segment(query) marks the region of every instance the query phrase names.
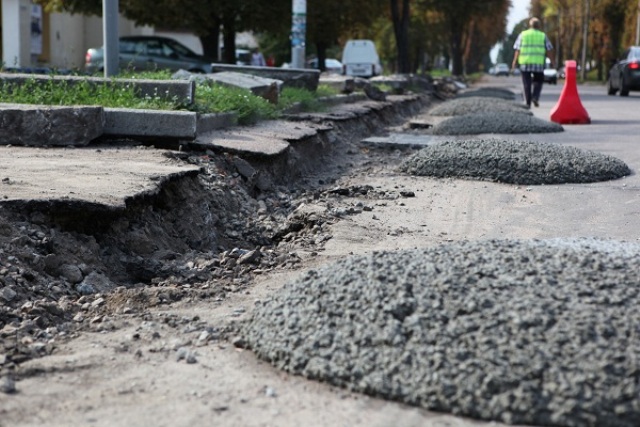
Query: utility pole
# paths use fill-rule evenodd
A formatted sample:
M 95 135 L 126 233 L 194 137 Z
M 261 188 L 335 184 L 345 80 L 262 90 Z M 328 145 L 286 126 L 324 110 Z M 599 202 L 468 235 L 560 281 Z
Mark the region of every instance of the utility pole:
M 640 0 L 638 2 L 637 15 L 636 30 L 635 45 L 638 46 L 640 45 Z
M 306 0 L 292 0 L 292 19 L 291 42 L 291 46 L 292 50 L 291 55 L 291 68 L 304 68 L 305 57 L 306 35 Z
M 118 0 L 103 0 L 103 28 L 104 50 L 104 77 L 109 77 L 114 76 L 118 73 L 119 63 L 118 65 L 119 49 L 118 24 L 119 9 L 118 4 Z

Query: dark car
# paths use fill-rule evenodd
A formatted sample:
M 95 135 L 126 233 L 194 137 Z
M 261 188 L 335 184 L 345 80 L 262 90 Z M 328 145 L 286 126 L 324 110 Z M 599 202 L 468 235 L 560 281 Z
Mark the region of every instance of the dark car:
M 622 57 L 610 68 L 607 83 L 607 90 L 609 95 L 614 95 L 619 91 L 620 96 L 628 96 L 631 90 L 636 91 L 640 90 L 640 46 L 633 46 L 626 50 Z
M 166 69 L 174 71 L 181 69 L 197 73 L 211 73 L 212 61 L 194 52 L 174 39 L 156 36 L 128 36 L 119 38 L 119 69 L 137 70 L 135 71 Z M 102 72 L 104 68 L 104 48 L 92 48 L 87 51 L 85 58 L 85 70 L 90 73 Z

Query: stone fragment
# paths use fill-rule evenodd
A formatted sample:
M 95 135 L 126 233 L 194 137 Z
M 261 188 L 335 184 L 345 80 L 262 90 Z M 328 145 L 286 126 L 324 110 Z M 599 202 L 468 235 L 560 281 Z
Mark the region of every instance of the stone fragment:
M 76 284 L 81 282 L 83 278 L 83 275 L 81 270 L 78 266 L 70 264 L 65 264 L 60 267 L 60 275 L 73 284 Z
M 0 291 L 0 295 L 6 302 L 10 302 L 16 298 L 17 294 L 18 293 L 11 288 L 9 287 L 5 287 Z
M 279 80 L 269 78 L 229 71 L 205 75 L 210 80 L 221 85 L 236 87 L 248 90 L 255 95 L 263 98 L 273 104 L 278 104 L 279 97 L 283 82 Z
M 243 66 L 239 65 L 214 63 L 211 70 L 215 73 L 224 72 L 235 72 L 253 75 L 283 81 L 283 87 L 293 87 L 306 89 L 313 92 L 317 90 L 320 74 L 320 70 L 289 68 L 291 69 L 270 67 Z

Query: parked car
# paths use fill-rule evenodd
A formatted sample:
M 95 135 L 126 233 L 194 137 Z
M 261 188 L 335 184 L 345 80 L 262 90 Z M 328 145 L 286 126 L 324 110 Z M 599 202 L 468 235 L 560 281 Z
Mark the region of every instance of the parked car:
M 558 70 L 554 68 L 551 67 L 551 62 L 549 58 L 546 58 L 546 60 L 544 72 L 544 82 L 547 83 L 553 84 L 557 84 L 558 74 Z
M 181 69 L 198 73 L 210 73 L 212 61 L 194 52 L 174 39 L 157 36 L 128 36 L 119 38 L 119 69 L 139 70 L 147 70 L 168 69 L 174 71 Z M 85 56 L 85 70 L 90 73 L 102 72 L 104 68 L 104 48 L 89 48 Z
M 343 64 L 339 60 L 332 58 L 325 58 L 325 62 L 326 72 L 332 74 L 341 74 L 343 69 Z M 318 59 L 314 58 L 307 62 L 307 68 L 318 69 Z
M 495 75 L 498 76 L 509 76 L 510 72 L 510 67 L 505 63 L 498 63 L 495 67 Z
M 345 45 L 342 56 L 343 74 L 352 76 L 365 77 L 370 77 L 382 74 L 382 68 L 374 42 L 370 40 L 349 40 Z
M 620 96 L 628 96 L 630 91 L 636 91 L 640 90 L 640 46 L 632 46 L 626 50 L 622 56 L 610 69 L 607 82 L 607 91 L 609 95 L 614 95 L 619 91 Z

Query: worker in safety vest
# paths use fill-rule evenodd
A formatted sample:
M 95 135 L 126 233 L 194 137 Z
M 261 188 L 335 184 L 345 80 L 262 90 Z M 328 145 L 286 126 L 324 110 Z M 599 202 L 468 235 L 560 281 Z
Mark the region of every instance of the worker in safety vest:
M 548 57 L 551 67 L 553 67 L 553 59 L 551 55 L 553 47 L 545 33 L 540 30 L 541 25 L 538 18 L 533 17 L 529 21 L 529 29 L 520 33 L 514 45 L 515 52 L 512 65 L 513 71 L 519 63 L 522 78 L 524 93 L 524 99 L 528 109 L 532 103 L 538 108 L 544 78 L 544 70 L 547 58 Z

